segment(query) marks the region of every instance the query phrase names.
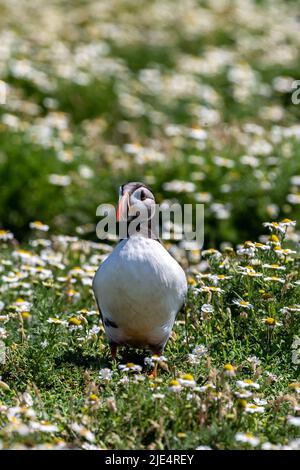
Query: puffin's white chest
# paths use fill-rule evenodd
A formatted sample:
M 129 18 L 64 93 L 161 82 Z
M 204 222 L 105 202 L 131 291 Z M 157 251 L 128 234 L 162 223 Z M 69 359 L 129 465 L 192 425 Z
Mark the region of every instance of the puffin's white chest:
M 171 331 L 177 313 L 183 303 L 187 288 L 184 271 L 159 242 L 147 238 L 135 236 L 120 242 L 112 253 L 99 268 L 94 278 L 93 287 L 95 295 L 104 319 L 108 319 L 106 331 L 111 340 L 117 344 L 128 343 L 139 345 L 158 345 L 166 342 Z M 117 327 L 110 326 L 109 321 L 114 323 Z

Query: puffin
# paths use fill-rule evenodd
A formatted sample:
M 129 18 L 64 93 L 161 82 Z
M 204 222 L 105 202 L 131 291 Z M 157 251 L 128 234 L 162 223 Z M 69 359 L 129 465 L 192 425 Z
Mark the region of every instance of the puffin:
M 187 292 L 187 282 L 185 272 L 179 264 L 164 247 L 152 226 L 151 221 L 157 207 L 153 193 L 148 186 L 140 182 L 129 182 L 119 187 L 119 200 L 115 220 L 127 228 L 110 255 L 102 262 L 95 274 L 92 285 L 93 290 L 110 348 L 112 359 L 116 361 L 117 347 L 126 345 L 150 350 L 153 355 L 161 356 L 172 331 L 176 316 L 184 305 Z M 130 223 L 134 223 L 138 216 L 141 222 L 135 225 L 137 230 L 128 230 Z

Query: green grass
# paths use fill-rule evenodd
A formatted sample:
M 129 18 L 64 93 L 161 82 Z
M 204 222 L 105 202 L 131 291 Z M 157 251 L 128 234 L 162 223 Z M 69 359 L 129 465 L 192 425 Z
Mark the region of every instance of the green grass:
M 288 201 L 289 194 L 298 194 L 299 187 L 292 184 L 290 177 L 300 174 L 299 143 L 297 128 L 300 107 L 291 103 L 291 89 L 278 90 L 274 84 L 282 76 L 295 81 L 299 76 L 297 57 L 298 51 L 289 19 L 296 18 L 296 2 L 276 1 L 276 9 L 268 1 L 255 4 L 241 19 L 239 9 L 229 5 L 219 8 L 197 1 L 188 13 L 178 3 L 178 10 L 166 0 L 162 10 L 171 8 L 173 14 L 161 16 L 155 8 L 146 2 L 134 6 L 131 2 L 105 2 L 106 15 L 96 12 L 92 2 L 70 1 L 58 5 L 55 1 L 47 7 L 56 14 L 57 29 L 53 32 L 44 24 L 44 44 L 34 40 L 43 17 L 44 7 L 32 10 L 20 5 L 23 16 L 23 24 L 7 2 L 3 1 L 2 27 L 21 39 L 21 43 L 5 45 L 8 60 L 3 61 L 1 76 L 10 86 L 6 104 L 0 107 L 0 177 L 3 183 L 0 194 L 0 220 L 3 227 L 11 230 L 23 241 L 28 235 L 28 223 L 34 219 L 41 219 L 52 226 L 56 232 L 74 234 L 80 225 L 96 224 L 96 207 L 101 203 L 115 201 L 118 185 L 132 179 L 149 181 L 160 200 L 172 198 L 182 202 L 196 202 L 199 193 L 209 193 L 210 201 L 206 208 L 206 244 L 218 246 L 224 240 L 234 243 L 261 235 L 261 223 L 271 217 L 299 218 L 299 205 Z M 282 17 L 287 22 L 284 60 L 279 60 L 275 52 L 281 44 L 271 31 L 282 26 Z M 174 180 L 192 181 L 196 187 L 193 192 L 165 190 L 164 183 Z M 69 184 L 62 188 L 48 181 L 50 173 L 69 176 Z M 208 135 L 202 144 L 188 135 L 192 126 L 203 128 Z M 124 144 L 138 144 L 146 158 L 129 154 Z M 225 221 L 212 208 L 214 203 L 225 205 L 228 215 Z M 254 156 L 258 161 L 251 166 L 240 161 L 244 155 Z M 77 19 L 65 25 L 65 8 Z M 213 159 L 217 156 L 229 159 L 229 167 Z M 159 163 L 148 149 L 159 151 L 162 156 Z M 175 135 L 167 133 L 171 125 L 178 126 Z M 82 166 L 88 167 L 89 177 L 82 177 Z M 260 129 L 245 130 L 245 126 L 255 123 Z M 199 163 L 191 162 L 191 156 L 199 157 Z M 257 22 L 257 18 L 269 20 L 266 24 Z M 210 112 L 215 113 L 215 119 L 210 122 Z M 87 235 L 95 239 L 93 231 Z M 203 30 L 201 21 L 208 25 Z
M 298 436 L 297 428 L 287 423 L 288 416 L 297 414 L 299 368 L 292 356 L 294 339 L 299 333 L 300 291 L 296 281 L 299 276 L 299 259 L 289 254 L 278 255 L 279 239 L 266 244 L 271 250 L 255 249 L 255 257 L 249 259 L 247 255 L 225 250 L 221 256 L 217 253 L 207 254 L 208 266 L 205 274 L 199 277 L 189 276 L 190 287 L 184 315 L 179 315 L 174 330 L 174 334 L 165 351 L 167 367 L 159 368 L 158 379 L 148 379 L 149 366 L 144 366 L 144 358 L 150 354 L 124 348 L 120 350 L 117 363 L 111 362 L 103 328 L 93 334 L 92 328 L 101 325 L 90 290 L 84 281 L 91 278 L 95 257 L 93 245 L 68 242 L 67 248 L 53 240 L 54 254 L 64 253 L 63 266 L 53 267 L 47 261 L 45 267 L 32 274 L 27 266 L 43 258 L 43 251 L 37 248 L 30 252 L 26 261 L 18 261 L 19 251 L 4 245 L 3 258 L 4 274 L 21 272 L 26 278 L 4 294 L 3 299 L 6 305 L 1 317 L 6 335 L 6 361 L 1 366 L 1 412 L 2 428 L 0 434 L 4 448 L 20 446 L 30 447 L 45 444 L 52 446 L 79 447 L 89 443 L 103 449 L 193 449 L 203 444 L 214 449 L 233 449 L 248 446 L 236 441 L 237 432 L 250 432 L 260 439 L 258 447 L 266 442 L 284 445 Z M 242 398 L 243 389 L 236 382 L 245 379 L 254 381 L 261 388 L 253 390 L 249 397 Z M 170 390 L 172 383 L 176 385 L 188 373 L 196 383 L 192 387 L 181 386 L 179 391 Z M 32 423 L 45 423 L 57 425 L 55 432 L 34 432 Z M 117 365 L 129 363 L 142 365 L 141 373 L 120 371 Z M 256 399 L 263 400 L 263 413 L 249 414 L 246 407 L 254 403 Z M 196 345 L 202 347 L 205 353 L 191 364 L 189 357 Z M 102 379 L 98 372 L 107 368 L 114 374 L 109 380 Z M 79 258 L 85 267 L 82 271 L 74 270 Z M 250 265 L 249 275 L 241 275 L 241 268 Z M 24 300 L 16 300 L 14 291 L 24 293 Z M 267 279 L 279 273 L 282 282 Z M 235 305 L 234 300 L 245 300 L 245 306 Z M 208 304 L 213 311 L 206 313 L 202 309 Z M 32 292 L 29 297 L 25 284 L 29 283 Z M 80 424 L 81 432 L 74 430 L 74 423 Z M 226 366 L 232 372 L 233 376 L 226 376 Z M 41 282 L 38 276 L 50 278 Z M 57 323 L 48 323 L 53 317 Z M 14 259 L 13 269 L 9 262 Z M 30 305 L 23 304 L 28 298 Z M 277 266 L 285 268 L 278 272 Z M 269 327 L 266 318 L 271 318 Z
M 0 0 L 0 78 L 9 85 L 6 103 L 0 105 L 0 241 L 1 245 L 0 282 L 0 354 L 5 347 L 5 361 L 0 360 L 0 440 L 3 448 L 58 447 L 82 448 L 89 444 L 105 449 L 193 449 L 204 444 L 214 449 L 243 448 L 252 445 L 236 440 L 237 432 L 252 432 L 259 440 L 258 448 L 269 442 L 277 446 L 299 447 L 299 427 L 289 424 L 289 416 L 299 416 L 299 383 L 299 372 L 297 339 L 299 333 L 299 228 L 287 231 L 286 240 L 265 237 L 264 220 L 300 219 L 300 150 L 299 129 L 300 107 L 291 102 L 291 81 L 299 79 L 299 19 L 297 1 L 217 2 L 168 0 L 158 2 L 122 0 L 73 0 L 40 2 L 19 1 L 17 10 L 9 0 Z M 111 364 L 107 343 L 97 314 L 90 286 L 93 274 L 110 248 L 95 238 L 96 210 L 100 203 L 116 203 L 119 185 L 129 181 L 143 181 L 151 186 L 158 202 L 205 203 L 205 248 L 220 248 L 223 257 L 208 256 L 208 264 L 200 252 L 187 252 L 174 243 L 171 250 L 183 265 L 190 283 L 185 315 L 180 314 L 165 352 L 168 366 L 160 369 L 158 381 L 149 380 L 146 366 L 140 374 L 120 372 L 117 365 L 132 362 L 144 365 L 142 352 L 123 349 L 116 365 Z M 245 401 L 237 396 L 239 379 L 250 379 L 260 385 L 246 401 L 266 400 L 262 414 L 248 414 Z M 235 247 L 247 240 L 258 240 L 273 248 L 267 252 L 256 246 L 252 256 L 237 253 Z M 193 374 L 197 389 L 182 387 L 179 393 L 169 389 L 171 379 L 181 379 L 184 374 Z M 30 229 L 30 223 L 39 220 L 50 226 L 50 236 Z M 192 365 L 188 356 L 197 345 L 209 350 Z M 242 275 L 241 268 L 250 265 L 263 276 Z M 114 371 L 111 380 L 100 379 L 99 370 L 108 368 Z M 240 298 L 254 306 L 246 310 L 233 303 Z M 281 243 L 297 253 L 285 254 L 274 248 Z M 225 364 L 232 364 L 234 376 L 228 377 L 223 370 Z M 269 316 L 280 323 L 273 328 L 264 323 Z M 200 313 L 206 303 L 213 307 L 213 313 Z M 205 286 L 222 288 L 223 292 L 205 291 Z M 6 243 L 8 234 L 1 229 L 12 231 L 15 237 Z M 193 183 L 192 191 L 184 188 L 185 182 Z M 48 318 L 58 318 L 62 323 L 49 323 Z M 226 277 L 200 277 L 204 273 Z M 262 266 L 278 264 L 279 270 Z M 264 279 L 277 275 L 282 281 Z M 210 382 L 216 388 L 201 389 Z M 79 238 L 59 238 L 60 234 Z M 43 421 L 57 426 L 50 429 Z M 259 364 L 249 358 L 258 356 Z

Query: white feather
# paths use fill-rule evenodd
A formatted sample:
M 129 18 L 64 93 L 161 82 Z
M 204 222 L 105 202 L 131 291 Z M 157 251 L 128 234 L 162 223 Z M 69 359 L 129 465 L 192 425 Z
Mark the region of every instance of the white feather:
M 164 346 L 171 332 L 177 314 L 183 304 L 187 289 L 185 273 L 177 262 L 158 241 L 136 235 L 120 242 L 109 257 L 105 260 L 97 271 L 93 283 L 93 290 L 103 317 L 115 323 L 118 328 L 105 326 L 106 332 L 110 340 L 118 344 L 151 345 L 159 345 Z

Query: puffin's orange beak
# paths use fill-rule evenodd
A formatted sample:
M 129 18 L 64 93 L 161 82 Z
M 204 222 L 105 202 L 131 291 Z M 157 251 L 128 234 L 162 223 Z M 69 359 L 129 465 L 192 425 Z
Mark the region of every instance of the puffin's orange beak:
M 129 194 L 128 192 L 124 192 L 126 193 L 120 198 L 116 213 L 116 218 L 117 222 L 118 222 L 123 219 L 126 214 L 127 207 L 129 207 Z

